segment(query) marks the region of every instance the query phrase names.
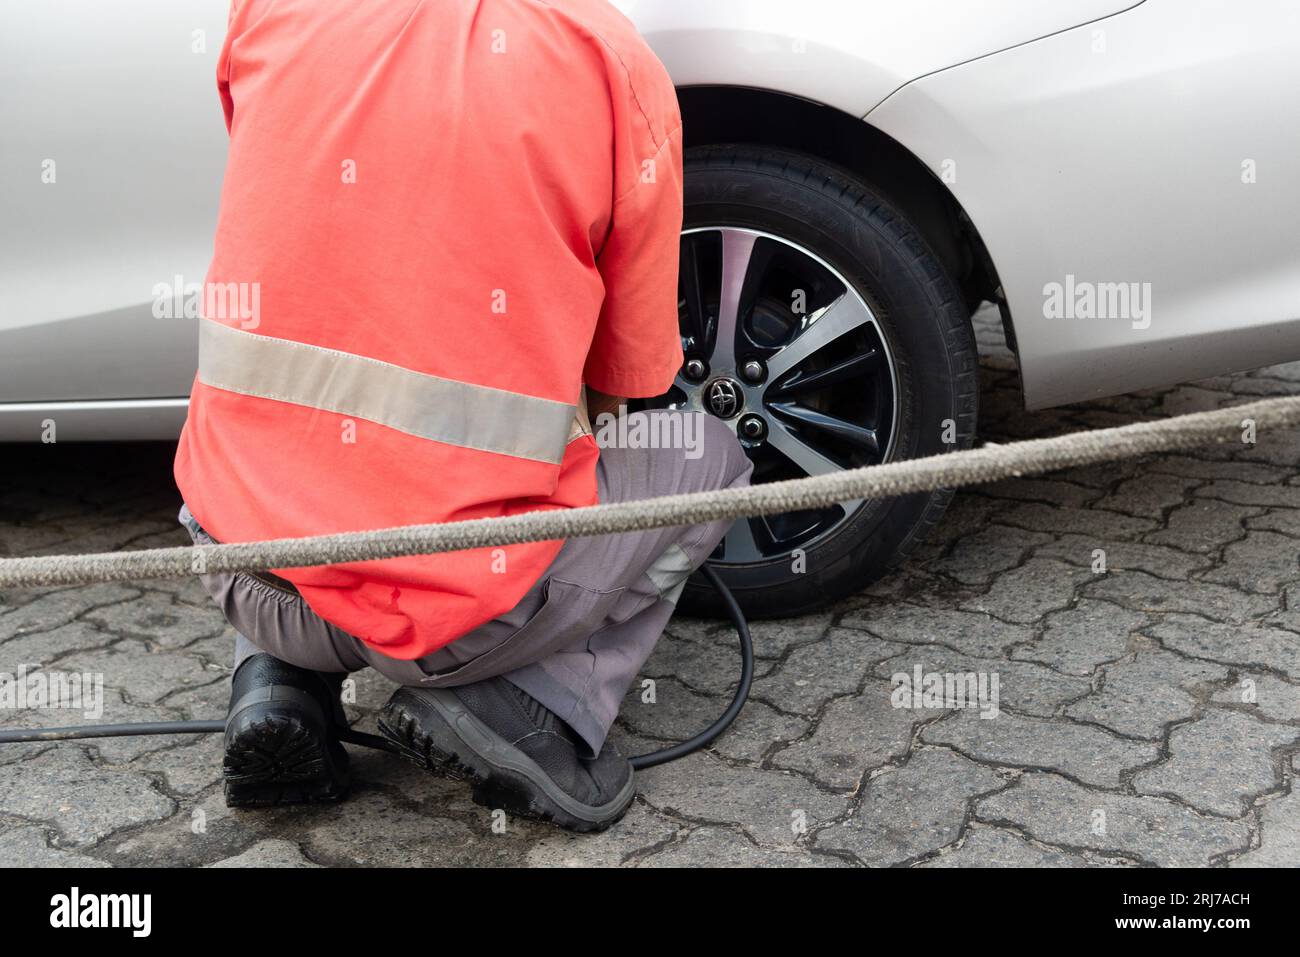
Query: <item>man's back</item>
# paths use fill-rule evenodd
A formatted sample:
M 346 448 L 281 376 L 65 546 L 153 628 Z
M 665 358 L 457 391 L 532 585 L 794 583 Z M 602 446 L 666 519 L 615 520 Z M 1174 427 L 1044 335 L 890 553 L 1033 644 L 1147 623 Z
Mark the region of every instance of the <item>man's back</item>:
M 235 4 L 218 77 L 232 139 L 209 287 L 256 287 L 257 315 L 207 315 L 198 381 L 177 461 L 177 481 L 195 517 L 219 540 L 236 541 L 388 526 L 590 504 L 595 500 L 594 442 L 569 430 L 583 382 L 615 396 L 664 392 L 680 362 L 673 282 L 680 213 L 680 123 L 670 82 L 628 23 L 602 0 L 480 0 L 476 2 L 247 0 Z M 558 542 L 507 549 L 501 557 L 476 552 L 284 572 L 321 615 L 394 657 L 414 659 L 512 606 L 554 557 Z

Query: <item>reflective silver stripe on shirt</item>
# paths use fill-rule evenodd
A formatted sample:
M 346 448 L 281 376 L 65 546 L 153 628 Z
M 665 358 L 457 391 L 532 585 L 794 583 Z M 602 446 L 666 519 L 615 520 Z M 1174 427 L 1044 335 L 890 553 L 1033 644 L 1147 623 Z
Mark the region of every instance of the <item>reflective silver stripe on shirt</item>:
M 206 385 L 245 395 L 267 398 L 368 420 L 414 436 L 471 449 L 502 454 L 553 464 L 561 463 L 577 410 L 574 405 L 430 375 L 359 355 L 251 333 L 211 320 L 200 321 L 199 379 Z

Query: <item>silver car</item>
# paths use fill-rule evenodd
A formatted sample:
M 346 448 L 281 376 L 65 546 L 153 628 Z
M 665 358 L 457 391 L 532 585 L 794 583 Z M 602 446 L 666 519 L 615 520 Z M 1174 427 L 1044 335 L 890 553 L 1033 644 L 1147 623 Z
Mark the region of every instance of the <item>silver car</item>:
M 1300 87 L 1299 0 L 993 0 L 975 5 L 961 0 L 619 0 L 678 81 L 688 150 L 686 226 L 681 243 L 680 313 L 686 364 L 662 404 L 699 409 L 733 423 L 763 482 L 960 449 L 974 441 L 979 388 L 970 317 L 983 302 L 995 303 L 1019 365 L 1026 406 L 1037 408 L 1300 358 L 1300 125 L 1293 120 Z M 195 364 L 195 306 L 210 253 L 226 138 L 212 82 L 227 0 L 136 0 L 126 7 L 90 0 L 6 5 L 1 15 L 0 272 L 0 440 L 173 439 L 182 423 Z M 903 555 L 941 515 L 947 498 L 941 493 L 738 522 L 714 557 L 752 615 L 802 612 L 860 587 Z M 707 611 L 708 591 L 689 592 L 687 602 Z

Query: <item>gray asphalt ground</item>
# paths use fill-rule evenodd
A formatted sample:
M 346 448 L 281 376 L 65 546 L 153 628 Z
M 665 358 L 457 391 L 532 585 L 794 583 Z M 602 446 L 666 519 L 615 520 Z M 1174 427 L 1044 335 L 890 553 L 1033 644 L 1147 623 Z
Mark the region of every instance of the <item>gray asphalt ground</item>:
M 733 729 L 710 751 L 640 775 L 640 795 L 624 822 L 602 835 L 579 837 L 529 822 L 498 818 L 470 801 L 463 785 L 433 778 L 385 754 L 354 750 L 355 794 L 343 805 L 234 812 L 221 798 L 219 736 L 122 739 L 52 745 L 0 745 L 0 860 L 32 865 L 557 865 L 972 866 L 1299 865 L 1300 844 L 1300 433 L 1262 434 L 1257 444 L 1207 449 L 988 485 L 960 492 L 939 532 L 896 573 L 820 614 L 753 626 L 759 662 L 752 700 Z M 194 581 L 0 591 L 0 673 L 22 667 L 104 675 L 104 721 L 224 717 L 233 638 L 228 626 Z M 0 556 L 182 545 L 168 445 L 0 447 Z M 978 325 L 985 365 L 981 435 L 998 442 L 1120 424 L 1300 391 L 1300 363 L 1037 413 L 1020 410 L 1014 366 L 986 309 Z M 687 735 L 723 709 L 737 668 L 733 636 L 724 624 L 677 618 L 644 672 L 655 694 L 634 687 L 616 733 L 626 752 L 641 751 Z M 893 707 L 891 676 L 922 673 L 972 674 L 999 681 L 996 718 L 971 707 Z M 383 678 L 359 675 L 353 714 L 366 728 L 391 689 Z M 80 712 L 14 708 L 0 707 L 4 727 L 80 723 Z

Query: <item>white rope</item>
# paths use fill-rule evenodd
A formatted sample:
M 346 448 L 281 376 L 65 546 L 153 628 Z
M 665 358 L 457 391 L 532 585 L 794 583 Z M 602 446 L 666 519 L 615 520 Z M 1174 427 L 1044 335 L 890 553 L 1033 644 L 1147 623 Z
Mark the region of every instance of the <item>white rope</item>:
M 762 485 L 579 508 L 532 512 L 508 517 L 400 527 L 294 539 L 79 555 L 41 556 L 0 560 L 0 587 L 54 586 L 149 578 L 177 578 L 200 572 L 229 572 L 324 565 L 701 524 L 713 521 L 823 507 L 839 502 L 884 498 L 968 485 L 1215 443 L 1240 443 L 1267 430 L 1300 424 L 1300 397 L 1285 397 L 1161 420 L 971 450 Z

